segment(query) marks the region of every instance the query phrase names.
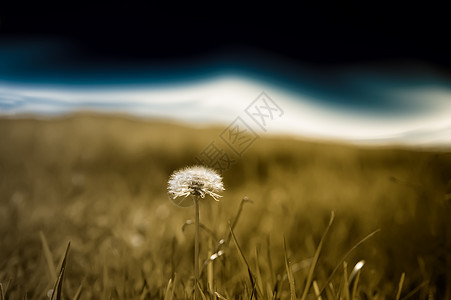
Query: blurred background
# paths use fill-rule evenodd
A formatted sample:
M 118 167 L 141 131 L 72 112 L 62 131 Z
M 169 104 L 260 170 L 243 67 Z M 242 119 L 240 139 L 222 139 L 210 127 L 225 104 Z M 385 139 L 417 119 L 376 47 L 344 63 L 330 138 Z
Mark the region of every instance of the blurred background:
M 338 6 L 330 12 L 311 7 L 300 9 L 297 18 L 288 17 L 276 22 L 275 16 L 267 20 L 240 18 L 230 20 L 214 17 L 182 18 L 178 21 L 126 16 L 119 20 L 112 17 L 79 17 L 61 16 L 51 18 L 37 17 L 2 17 L 0 49 L 1 115 L 6 116 L 30 114 L 44 116 L 62 115 L 81 110 L 125 114 L 137 117 L 163 119 L 198 124 L 230 124 L 263 90 L 284 110 L 285 116 L 270 126 L 272 131 L 296 136 L 361 142 L 441 146 L 449 144 L 450 128 L 449 48 L 445 38 L 446 27 L 436 12 L 423 11 L 422 20 L 415 14 L 405 14 L 401 17 L 395 10 L 378 12 L 377 8 L 359 9 Z
M 350 268 L 363 258 L 366 262 L 359 289 L 360 299 L 394 298 L 402 272 L 406 274 L 402 295 L 420 299 L 451 297 L 451 230 L 449 221 L 451 189 L 451 71 L 450 48 L 446 40 L 447 26 L 440 9 L 380 7 L 364 8 L 338 4 L 325 10 L 306 4 L 289 15 L 264 14 L 229 18 L 214 16 L 155 18 L 151 15 L 91 16 L 0 16 L 0 280 L 7 298 L 44 299 L 54 282 L 50 259 L 56 266 L 69 240 L 71 244 L 64 293 L 71 298 L 81 286 L 85 298 L 162 298 L 168 282 L 176 273 L 180 284 L 174 288 L 177 297 L 187 294 L 192 267 L 192 228 L 182 225 L 193 216 L 191 209 L 175 207 L 166 196 L 167 179 L 174 170 L 197 162 L 216 169 L 223 174 L 226 190 L 220 204 L 208 200 L 201 209 L 201 221 L 211 230 L 205 234 L 201 254 L 205 260 L 210 247 L 228 234 L 228 221 L 235 218 L 243 196 L 253 201 L 245 206 L 234 231 L 246 254 L 268 253 L 274 266 L 261 264 L 263 278 L 271 287 L 280 279 L 282 299 L 290 294 L 284 270 L 282 235 L 286 237 L 289 257 L 295 266 L 298 295 L 307 276 L 308 266 L 332 210 L 337 215 L 314 275 L 321 286 L 349 249 L 373 230 L 382 230 L 347 257 Z M 225 249 L 224 262 L 215 266 L 216 290 L 231 298 L 241 294 L 241 264 L 232 246 Z M 331 281 L 339 287 L 341 274 Z

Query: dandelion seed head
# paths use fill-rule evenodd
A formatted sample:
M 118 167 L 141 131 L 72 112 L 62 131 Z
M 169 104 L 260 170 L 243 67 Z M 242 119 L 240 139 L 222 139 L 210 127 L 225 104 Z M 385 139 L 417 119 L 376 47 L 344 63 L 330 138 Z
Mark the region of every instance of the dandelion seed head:
M 219 201 L 218 198 L 223 197 L 217 193 L 224 190 L 222 178 L 217 172 L 212 169 L 201 166 L 188 167 L 175 171 L 170 177 L 168 183 L 168 194 L 175 203 L 180 206 L 188 206 L 193 204 L 195 202 L 184 201 L 189 195 L 198 196 L 204 199 L 206 195 L 211 196 L 214 200 Z M 175 200 L 179 197 L 183 197 L 181 200 Z

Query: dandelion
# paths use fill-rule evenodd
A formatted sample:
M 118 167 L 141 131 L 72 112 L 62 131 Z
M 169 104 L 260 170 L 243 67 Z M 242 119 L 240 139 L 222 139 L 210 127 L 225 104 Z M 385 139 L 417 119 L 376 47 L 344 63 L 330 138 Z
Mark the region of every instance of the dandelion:
M 223 197 L 217 193 L 224 190 L 221 176 L 214 170 L 201 166 L 192 166 L 174 172 L 171 176 L 168 183 L 168 193 L 174 203 L 180 206 L 189 206 L 195 203 L 189 200 L 188 196 L 193 196 L 203 198 L 207 195 L 211 196 L 215 201 L 219 201 L 218 198 Z M 180 197 L 182 199 L 176 199 Z
M 181 206 L 189 206 L 195 203 L 195 238 L 194 245 L 195 249 L 194 254 L 195 296 L 196 299 L 200 298 L 199 295 L 199 243 L 199 200 L 207 195 L 211 196 L 216 202 L 221 197 L 218 193 L 224 190 L 221 176 L 213 170 L 202 166 L 192 166 L 174 172 L 170 177 L 168 183 L 168 194 L 175 204 Z M 189 196 L 193 196 L 193 201 L 189 201 Z M 180 197 L 182 199 L 176 199 Z

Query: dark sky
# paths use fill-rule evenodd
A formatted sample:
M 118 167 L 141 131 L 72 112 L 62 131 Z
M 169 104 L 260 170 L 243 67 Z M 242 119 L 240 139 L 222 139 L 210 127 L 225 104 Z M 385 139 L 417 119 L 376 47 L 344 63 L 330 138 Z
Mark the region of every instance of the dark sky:
M 367 63 L 394 62 L 404 60 L 425 62 L 448 72 L 451 68 L 450 47 L 448 41 L 449 23 L 443 14 L 447 11 L 439 7 L 409 7 L 377 6 L 362 7 L 340 4 L 326 9 L 310 6 L 287 8 L 287 13 L 271 13 L 271 6 L 262 12 L 243 13 L 238 17 L 225 14 L 220 17 L 213 15 L 158 17 L 158 13 L 149 13 L 142 15 L 123 15 L 94 14 L 90 16 L 55 14 L 51 17 L 44 17 L 37 13 L 32 16 L 0 16 L 0 46 L 23 40 L 50 40 L 68 44 L 71 53 L 66 54 L 66 61 L 59 59 L 55 64 L 79 62 L 103 64 L 138 64 L 142 62 L 159 64 L 200 61 L 211 58 L 223 57 L 241 60 L 252 59 L 259 55 L 281 58 L 296 66 L 304 64 L 326 66 Z

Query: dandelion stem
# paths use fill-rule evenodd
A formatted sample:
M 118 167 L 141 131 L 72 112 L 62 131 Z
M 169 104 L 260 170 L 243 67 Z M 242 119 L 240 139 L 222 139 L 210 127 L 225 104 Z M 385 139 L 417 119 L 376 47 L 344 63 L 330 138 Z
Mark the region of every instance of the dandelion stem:
M 188 196 L 193 196 L 195 208 L 195 226 L 194 249 L 194 278 L 195 276 L 194 293 L 195 299 L 205 298 L 200 286 L 199 259 L 199 254 L 200 234 L 199 230 L 201 225 L 199 221 L 199 204 L 200 198 L 205 198 L 206 195 L 211 196 L 215 201 L 220 201 L 216 198 L 223 197 L 217 193 L 224 190 L 221 176 L 212 169 L 207 168 L 200 166 L 194 166 L 188 168 L 182 169 L 174 172 L 170 177 L 168 183 L 168 194 L 172 200 L 174 200 L 179 197 L 185 197 L 180 201 L 175 201 L 174 204 L 181 206 L 189 206 L 193 205 Z
M 200 299 L 199 294 L 199 230 L 200 226 L 199 217 L 199 196 L 195 195 L 197 196 L 194 196 L 195 208 L 195 241 L 194 262 L 195 284 L 195 299 Z

